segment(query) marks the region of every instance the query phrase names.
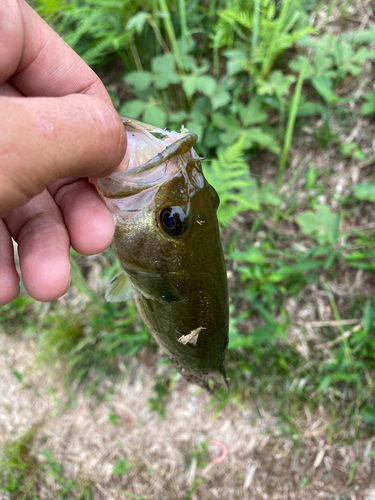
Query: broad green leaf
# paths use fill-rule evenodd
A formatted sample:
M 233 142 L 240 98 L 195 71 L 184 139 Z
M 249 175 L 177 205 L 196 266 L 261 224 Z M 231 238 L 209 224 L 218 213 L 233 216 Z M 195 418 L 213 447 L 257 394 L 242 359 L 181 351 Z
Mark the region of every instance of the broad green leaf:
M 311 80 L 314 87 L 327 103 L 332 103 L 336 101 L 337 100 L 337 96 L 333 93 L 331 81 L 325 76 L 313 76 Z
M 333 214 L 328 205 L 321 205 L 315 213 L 307 211 L 299 215 L 296 219 L 302 230 L 306 234 L 316 238 L 319 242 L 321 240 L 332 243 L 336 240 L 339 232 L 340 214 Z
M 316 229 L 316 224 L 317 220 L 316 216 L 313 212 L 309 211 L 305 211 L 297 217 L 297 221 L 304 233 L 309 235 L 313 233 Z
M 240 130 L 238 129 L 228 129 L 228 130 L 221 134 L 219 135 L 220 139 L 224 145 L 230 145 L 237 141 L 240 135 Z
M 298 106 L 297 116 L 299 117 L 310 116 L 315 116 L 320 114 L 320 109 L 321 109 L 319 104 L 309 101 L 304 101 L 304 99 L 302 95 Z
M 275 334 L 278 325 L 274 323 L 269 323 L 258 328 L 254 330 L 247 335 L 236 335 L 231 338 L 228 345 L 228 349 L 230 350 L 242 347 L 249 347 L 258 346 L 266 342 L 273 342 L 276 338 Z
M 189 132 L 194 133 L 199 137 L 197 138 L 201 138 L 203 137 L 204 129 L 202 124 L 198 122 L 190 120 L 188 120 L 186 124 L 186 128 L 190 131 Z
M 274 192 L 274 188 L 273 184 L 269 183 L 264 183 L 261 187 L 259 191 L 259 203 L 262 204 L 268 204 L 276 206 L 279 206 L 281 203 L 281 198 Z
M 155 87 L 159 89 L 166 89 L 171 84 L 176 84 L 180 83 L 180 78 L 178 74 L 175 70 L 175 66 L 174 61 L 171 55 L 165 55 L 154 57 L 151 62 L 151 66 L 153 71 L 156 75 L 154 82 Z
M 344 33 L 343 32 L 342 37 L 354 43 L 354 44 L 365 43 L 373 43 L 373 42 L 375 38 L 375 24 L 372 24 L 368 30 L 358 31 L 358 30 L 351 32 Z
M 292 83 L 296 82 L 296 78 L 292 75 L 284 75 L 281 71 L 277 70 L 272 72 L 267 81 L 260 78 L 257 82 L 258 92 L 259 95 L 276 95 L 282 97 L 287 94 Z
M 125 102 L 121 107 L 119 111 L 120 114 L 123 115 L 128 116 L 132 118 L 139 118 L 141 114 L 142 114 L 146 107 L 146 103 L 142 101 L 136 100 L 130 100 L 132 101 Z
M 262 264 L 266 262 L 266 260 L 264 254 L 259 248 L 255 247 L 249 247 L 246 251 L 240 252 L 235 252 L 232 256 L 234 260 L 244 262 L 256 264 Z
M 364 423 L 368 424 L 372 424 L 375 423 L 375 412 L 373 408 L 370 407 L 372 406 L 366 405 L 365 405 L 361 408 L 360 413 L 361 415 L 364 422 Z
M 212 116 L 212 123 L 217 127 L 221 129 L 228 130 L 233 130 L 240 131 L 241 129 L 241 125 L 239 121 L 232 115 L 226 115 L 219 113 L 214 113 Z
M 235 60 L 230 60 L 228 61 L 227 62 L 227 74 L 230 76 L 234 75 L 244 70 L 245 61 Z
M 185 93 L 189 98 L 193 96 L 196 91 L 197 87 L 196 82 L 197 76 L 195 75 L 186 75 L 182 77 L 182 86 Z
M 362 114 L 366 115 L 370 115 L 375 113 L 375 93 L 373 90 L 372 92 L 368 92 L 364 94 L 364 98 L 366 102 L 363 104 L 361 110 Z M 374 85 L 374 89 L 375 91 L 375 87 Z
M 143 115 L 143 121 L 152 125 L 159 126 L 157 127 L 163 128 L 166 126 L 167 122 L 167 114 L 161 107 L 157 105 L 153 105 L 148 108 L 147 109 Z
M 205 96 L 201 96 L 195 99 L 194 98 L 194 102 L 192 106 L 192 113 L 197 112 L 211 116 L 212 112 L 212 107 L 209 98 Z
M 333 242 L 337 238 L 340 220 L 341 217 L 340 214 L 333 214 L 328 206 L 322 205 L 317 213 L 318 221 L 322 229 L 322 232 L 327 235 L 329 239 Z
M 242 123 L 247 126 L 250 125 L 259 124 L 264 122 L 268 119 L 268 114 L 262 110 L 262 101 L 258 97 L 254 97 L 247 106 L 240 104 L 239 107 L 239 113 Z
M 170 55 L 155 56 L 151 61 L 151 66 L 153 71 L 157 73 L 166 73 L 170 71 L 174 71 L 175 70 L 175 66 L 174 61 L 171 55 L 169 54 Z
M 126 30 L 130 30 L 134 28 L 136 29 L 138 34 L 141 34 L 142 31 L 145 23 L 146 22 L 148 17 L 151 15 L 145 12 L 140 12 L 129 18 L 129 19 L 126 25 Z
M 211 64 L 209 60 L 204 58 L 200 60 L 200 65 L 195 68 L 195 72 L 197 76 L 202 76 L 206 74 L 209 70 L 211 66 Z M 205 76 L 210 76 L 208 75 L 207 75 Z
M 279 144 L 272 134 L 259 127 L 252 127 L 247 129 L 242 132 L 242 136 L 244 140 L 244 148 L 249 149 L 256 145 L 263 149 L 267 149 L 276 154 L 280 154 L 280 148 Z
M 184 120 L 186 120 L 187 114 L 187 112 L 183 110 L 181 110 L 174 113 L 170 113 L 168 116 L 168 122 L 171 123 L 178 123 L 182 125 Z
M 314 260 L 310 260 L 291 266 L 280 267 L 277 271 L 271 273 L 267 276 L 267 280 L 273 283 L 277 283 L 282 281 L 289 277 L 294 276 L 303 276 L 309 271 L 322 267 L 322 262 Z
M 125 75 L 124 80 L 129 84 L 136 88 L 138 90 L 146 90 L 149 86 L 150 88 L 152 76 L 151 78 L 151 73 L 145 71 L 142 71 L 138 72 L 132 72 Z
M 188 36 L 184 38 L 180 38 L 177 42 L 177 45 L 179 49 L 181 56 L 185 56 L 194 49 L 195 45 L 195 42 L 191 35 Z
M 363 66 L 368 59 L 374 58 L 375 52 L 365 47 L 361 47 L 357 50 L 354 50 L 348 43 L 343 41 L 337 40 L 336 42 L 335 61 L 340 77 L 343 78 L 349 73 L 355 76 L 359 75 L 361 71 Z
M 198 110 L 196 109 L 194 109 L 190 114 L 190 120 L 191 120 L 202 125 L 203 125 L 207 124 L 208 118 L 207 116 Z
M 204 75 L 199 78 L 198 83 L 198 90 L 204 94 L 209 97 L 213 96 L 215 92 L 217 87 L 217 83 L 215 79 L 212 77 L 208 75 Z
M 307 57 L 302 55 L 299 55 L 289 63 L 289 68 L 296 73 L 299 74 L 303 66 L 305 69 L 305 80 L 306 80 L 310 79 L 313 75 L 314 73 L 314 69 L 310 62 L 307 63 L 307 66 L 305 66 Z
M 207 148 L 212 148 L 217 146 L 219 142 L 219 133 L 217 129 L 209 129 L 205 134 L 204 143 Z
M 359 199 L 371 201 L 371 202 L 375 203 L 375 183 L 374 183 L 368 182 L 370 183 L 364 183 L 360 184 L 355 187 L 354 192 L 355 197 Z
M 231 76 L 240 72 L 243 71 L 245 64 L 246 66 L 247 58 L 246 52 L 240 49 L 232 49 L 224 51 L 224 55 L 228 58 L 227 65 L 227 75 Z
M 184 70 L 187 72 L 196 70 L 197 66 L 195 60 L 192 56 L 185 55 L 181 55 L 181 59 Z
M 178 74 L 173 70 L 170 71 L 165 73 L 159 73 L 155 78 L 154 82 L 154 86 L 159 89 L 166 89 L 168 88 L 170 84 L 177 84 L 180 82 L 180 78 Z
M 329 79 L 334 79 L 337 75 L 332 58 L 328 56 L 323 55 L 320 51 L 317 51 L 313 59 L 312 66 L 314 71 L 314 75 L 317 77 L 323 76 Z
M 224 106 L 230 102 L 231 100 L 231 94 L 223 89 L 222 89 L 217 92 L 216 91 L 212 97 L 211 96 L 211 101 L 213 110 L 219 109 L 219 108 Z

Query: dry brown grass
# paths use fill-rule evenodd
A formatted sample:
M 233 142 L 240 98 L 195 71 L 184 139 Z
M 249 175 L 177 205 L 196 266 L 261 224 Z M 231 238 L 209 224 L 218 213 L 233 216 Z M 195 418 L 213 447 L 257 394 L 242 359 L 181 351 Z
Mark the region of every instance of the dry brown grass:
M 307 408 L 305 417 L 295 422 L 296 435 L 286 435 L 273 416 L 258 407 L 229 404 L 216 415 L 210 404 L 209 394 L 195 386 L 187 384 L 183 379 L 178 380 L 166 408 L 166 419 L 162 420 L 158 414 L 150 412 L 147 400 L 151 398 L 155 369 L 133 361 L 129 378 L 116 384 L 114 394 L 98 405 L 96 400 L 79 395 L 75 403 L 61 414 L 61 403 L 65 400 L 64 391 L 53 381 L 54 394 L 49 389 L 48 370 L 32 375 L 33 344 L 26 340 L 14 340 L 2 332 L 0 336 L 0 424 L 2 444 L 44 421 L 34 440 L 31 452 L 40 463 L 46 462 L 41 449 L 49 449 L 56 462 L 63 466 L 63 475 L 80 483 L 90 484 L 93 499 L 126 499 L 125 491 L 150 499 L 185 499 L 195 481 L 204 480 L 197 487 L 191 498 L 196 500 L 225 499 L 276 499 L 345 498 L 369 500 L 375 496 L 375 467 L 371 455 L 374 438 L 347 444 L 335 442 L 335 437 L 327 432 L 326 415 L 323 409 L 312 416 Z M 61 484 L 52 477 L 36 471 L 39 499 L 55 499 Z M 113 466 L 121 455 L 131 463 L 127 474 L 123 476 L 113 475 Z M 211 441 L 218 441 L 227 447 L 228 457 L 221 463 L 211 463 L 221 451 Z M 15 368 L 25 377 L 21 384 L 12 372 Z M 198 456 L 202 442 L 207 446 L 207 455 Z M 116 415 L 116 424 L 111 423 L 110 415 Z M 352 496 L 340 496 L 350 491 Z M 300 489 L 305 480 L 308 484 Z M 350 477 L 354 465 L 355 473 Z

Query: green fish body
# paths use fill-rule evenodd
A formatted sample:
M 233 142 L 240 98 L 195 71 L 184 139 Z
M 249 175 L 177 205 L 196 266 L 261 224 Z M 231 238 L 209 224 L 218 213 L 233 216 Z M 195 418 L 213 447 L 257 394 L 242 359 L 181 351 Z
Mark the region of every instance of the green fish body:
M 219 202 L 217 193 L 207 182 L 203 174 L 200 160 L 192 147 L 198 138 L 193 134 L 169 133 L 157 128 L 124 118 L 131 151 L 129 162 L 133 169 L 114 173 L 109 178 L 96 180 L 96 186 L 113 215 L 116 229 L 112 247 L 121 264 L 124 274 L 111 284 L 107 296 L 107 300 L 123 300 L 128 296 L 131 285 L 139 312 L 155 340 L 169 359 L 187 380 L 206 388 L 227 387 L 225 372 L 225 362 L 228 340 L 228 294 L 226 270 L 216 213 Z M 155 139 L 154 134 L 159 134 L 162 139 Z

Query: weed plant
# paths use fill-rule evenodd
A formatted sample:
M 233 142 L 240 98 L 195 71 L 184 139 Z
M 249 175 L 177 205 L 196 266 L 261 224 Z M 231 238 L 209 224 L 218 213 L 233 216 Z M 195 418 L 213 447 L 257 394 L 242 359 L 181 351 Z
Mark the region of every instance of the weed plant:
M 10 499 L 25 500 L 39 500 L 38 492 L 40 484 L 47 483 L 56 500 L 63 500 L 69 498 L 75 498 L 78 500 L 89 500 L 92 498 L 90 489 L 83 481 L 80 485 L 75 481 L 67 479 L 62 468 L 47 449 L 43 449 L 43 459 L 39 460 L 35 456 L 32 449 L 34 438 L 39 428 L 32 428 L 16 440 L 6 442 L 1 451 L 0 458 L 0 490 L 7 492 Z
M 39 349 L 39 360 L 51 362 L 53 359 L 61 367 L 68 387 L 77 387 L 84 383 L 85 388 L 97 395 L 101 393 L 101 381 L 105 375 L 120 376 L 124 371 L 123 361 L 135 355 L 141 348 L 149 343 L 150 336 L 143 324 L 137 316 L 134 303 L 124 304 L 106 302 L 89 288 L 77 263 L 72 257 L 72 283 L 81 295 L 84 302 L 84 309 L 72 315 L 69 308 L 65 311 L 58 307 L 49 313 L 44 322 Z M 105 271 L 119 271 L 117 262 Z

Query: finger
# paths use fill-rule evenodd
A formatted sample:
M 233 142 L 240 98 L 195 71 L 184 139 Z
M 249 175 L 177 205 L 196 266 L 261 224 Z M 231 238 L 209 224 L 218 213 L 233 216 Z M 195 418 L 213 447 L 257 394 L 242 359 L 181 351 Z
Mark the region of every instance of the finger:
M 42 192 L 44 188 L 59 179 L 72 176 L 96 176 L 107 175 L 115 169 L 124 156 L 126 148 L 126 132 L 119 117 L 112 107 L 91 96 L 72 95 L 58 98 L 24 98 L 0 97 L 0 113 L 2 117 L 0 124 L 0 217 L 11 210 L 25 203 L 37 194 Z
M 20 63 L 22 55 L 24 43 L 24 36 L 22 15 L 18 1 L 12 0 L 2 0 L 0 10 L 0 52 L 1 56 L 0 61 L 0 83 L 2 83 L 8 79 L 17 69 Z
M 66 226 L 68 230 L 72 247 L 79 253 L 87 255 L 91 255 L 99 253 L 105 250 L 111 243 L 114 233 L 114 224 L 112 216 L 99 196 L 94 186 L 85 179 L 72 179 L 61 186 L 61 181 L 50 187 L 49 190 L 53 196 L 63 215 Z
M 15 267 L 13 244 L 8 230 L 3 221 L 0 218 L 0 283 L 1 281 L 0 290 L 0 305 L 6 304 L 14 300 L 17 296 L 19 292 L 19 277 Z
M 0 96 L 20 97 L 24 95 L 10 82 L 8 81 L 3 82 L 5 83 L 0 84 Z
M 87 93 L 96 96 L 111 105 L 111 100 L 103 84 L 94 72 L 36 13 L 24 0 L 19 1 L 24 23 L 24 40 L 22 53 L 16 74 L 12 77 L 12 81 L 25 95 L 34 96 L 60 96 L 75 93 Z
M 60 212 L 49 193 L 45 191 L 22 207 L 13 211 L 5 220 L 10 233 L 18 244 L 18 251 L 21 271 L 25 288 L 32 298 L 42 301 L 48 301 L 53 300 L 64 294 L 69 286 L 70 272 L 69 252 L 70 248 L 69 237 Z

